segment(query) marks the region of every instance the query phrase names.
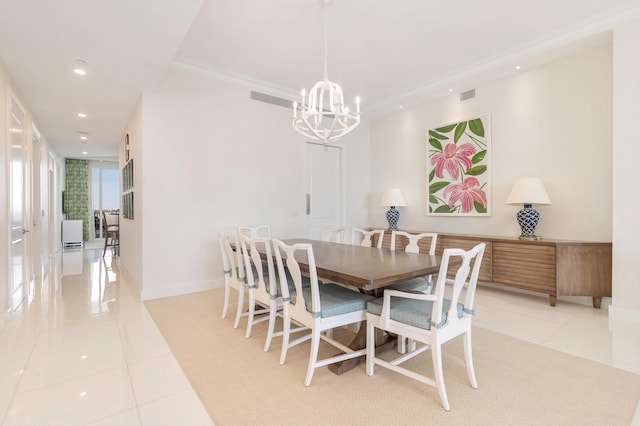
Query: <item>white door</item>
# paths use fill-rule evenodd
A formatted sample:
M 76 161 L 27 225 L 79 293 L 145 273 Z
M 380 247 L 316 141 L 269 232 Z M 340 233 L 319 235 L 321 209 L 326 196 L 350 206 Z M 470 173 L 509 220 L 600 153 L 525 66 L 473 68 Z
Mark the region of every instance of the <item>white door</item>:
M 338 147 L 312 143 L 308 142 L 307 146 L 306 165 L 307 170 L 306 185 L 305 225 L 304 234 L 306 238 L 321 239 L 321 227 L 326 226 L 342 226 L 342 183 L 343 179 L 342 162 L 342 150 Z
M 13 93 L 9 90 L 8 130 L 9 176 L 9 202 L 8 209 L 10 233 L 9 266 L 8 274 L 10 306 L 12 311 L 17 308 L 25 297 L 25 292 L 30 275 L 29 240 L 29 202 L 31 198 L 29 191 L 29 157 L 26 133 L 26 112 Z

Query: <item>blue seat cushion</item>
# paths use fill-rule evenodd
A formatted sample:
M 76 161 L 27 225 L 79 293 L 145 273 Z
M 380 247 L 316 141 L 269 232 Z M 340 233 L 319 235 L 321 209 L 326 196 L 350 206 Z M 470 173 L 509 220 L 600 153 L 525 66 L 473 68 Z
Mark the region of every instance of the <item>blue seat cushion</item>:
M 319 285 L 321 311 L 317 313 L 312 312 L 311 291 L 311 287 L 303 287 L 303 294 L 307 311 L 319 316 L 325 318 L 366 309 L 367 302 L 374 299 L 371 296 L 357 292 L 336 284 L 330 283 Z M 296 297 L 293 293 L 291 296 L 291 303 L 296 304 Z
M 270 284 L 268 266 L 266 262 L 262 262 L 263 275 L 266 287 L 267 292 L 270 293 Z M 290 293 L 295 293 L 295 286 L 293 282 L 293 279 L 288 269 L 284 269 L 287 277 L 287 282 L 289 289 Z M 302 276 L 302 287 L 310 287 L 310 281 L 309 277 Z M 252 263 L 252 270 L 255 283 L 258 279 L 258 274 L 256 268 Z M 277 296 L 281 298 L 282 294 L 281 288 L 278 284 L 277 291 Z M 277 270 L 276 272 L 276 278 L 277 276 Z
M 416 278 L 398 283 L 389 286 L 388 288 L 401 291 L 408 292 L 424 292 L 429 288 L 429 284 L 426 277 Z
M 433 301 L 429 301 L 410 299 L 395 297 L 391 297 L 391 302 L 390 319 L 412 326 L 428 330 L 431 329 L 431 318 L 433 306 Z M 367 308 L 368 312 L 379 316 L 382 310 L 383 298 L 377 298 L 367 303 Z M 443 310 L 443 324 L 446 320 L 447 314 L 451 301 L 448 299 L 444 299 Z M 460 319 L 464 314 L 464 305 L 458 302 L 457 309 L 457 314 Z

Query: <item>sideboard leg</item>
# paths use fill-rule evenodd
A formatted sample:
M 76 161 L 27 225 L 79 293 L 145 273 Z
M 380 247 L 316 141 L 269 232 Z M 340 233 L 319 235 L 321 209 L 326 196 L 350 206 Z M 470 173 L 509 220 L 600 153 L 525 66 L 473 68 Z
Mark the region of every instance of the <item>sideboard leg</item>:
M 549 295 L 549 298 L 550 306 L 554 307 L 556 306 L 556 302 L 557 298 L 555 295 Z
M 601 308 L 601 301 L 602 297 L 600 296 L 593 296 L 593 307 L 598 309 Z

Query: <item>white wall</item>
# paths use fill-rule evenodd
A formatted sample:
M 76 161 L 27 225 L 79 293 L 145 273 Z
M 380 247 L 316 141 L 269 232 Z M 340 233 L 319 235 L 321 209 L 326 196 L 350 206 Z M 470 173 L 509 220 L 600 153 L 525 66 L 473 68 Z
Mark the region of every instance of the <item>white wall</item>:
M 129 158 L 133 160 L 134 184 L 133 188 L 134 200 L 134 219 L 125 219 L 121 213 L 119 221 L 120 255 L 120 268 L 124 272 L 128 282 L 137 290 L 138 295 L 142 294 L 143 274 L 143 241 L 142 237 L 143 231 L 142 220 L 144 208 L 143 203 L 143 176 L 142 172 L 143 168 L 142 137 L 143 133 L 142 112 L 142 99 L 140 99 L 135 107 L 125 132 L 121 138 L 119 153 L 120 162 L 119 166 L 121 171 L 126 164 L 125 145 L 124 146 L 125 135 L 129 133 Z M 122 187 L 119 194 L 122 195 Z
M 460 102 L 457 93 L 443 99 L 372 121 L 372 191 L 378 195 L 371 202 L 371 224 L 386 228 L 385 207 L 378 207 L 379 194 L 387 187 L 401 187 L 409 205 L 401 208 L 400 228 L 469 234 L 516 236 L 521 232 L 514 216 L 521 207 L 504 204 L 513 183 L 518 177 L 538 177 L 542 179 L 553 202 L 552 206 L 537 206 L 541 219 L 535 234 L 548 238 L 611 241 L 612 107 L 612 71 L 611 46 L 607 45 L 477 87 L 475 100 Z M 428 129 L 491 112 L 492 142 L 491 164 L 492 182 L 491 217 L 435 217 L 426 215 L 426 136 Z
M 134 279 L 142 279 L 142 298 L 148 299 L 201 290 L 224 284 L 216 232 L 233 229 L 240 224 L 271 224 L 273 236 L 283 238 L 301 236 L 303 227 L 303 214 L 305 163 L 305 140 L 291 128 L 291 109 L 250 100 L 250 89 L 172 68 L 156 92 L 142 97 L 142 158 L 134 166 L 144 168 L 144 175 L 136 178 L 135 189 L 136 207 L 141 197 L 145 208 L 131 225 L 141 230 L 142 274 Z M 343 141 L 347 165 L 346 226 L 368 226 L 369 150 L 368 123 L 364 123 Z M 124 228 L 122 244 L 123 263 L 130 264 L 127 242 Z
M 614 129 L 613 146 L 613 230 L 613 303 L 610 309 L 610 316 L 640 323 L 640 280 L 639 276 L 640 250 L 640 229 L 636 223 L 640 217 L 640 201 L 636 173 L 640 156 L 640 138 L 638 138 L 638 125 L 640 114 L 640 57 L 638 53 L 640 46 L 640 20 L 615 28 L 613 57 L 614 65 L 613 91 L 614 95 L 613 112 Z

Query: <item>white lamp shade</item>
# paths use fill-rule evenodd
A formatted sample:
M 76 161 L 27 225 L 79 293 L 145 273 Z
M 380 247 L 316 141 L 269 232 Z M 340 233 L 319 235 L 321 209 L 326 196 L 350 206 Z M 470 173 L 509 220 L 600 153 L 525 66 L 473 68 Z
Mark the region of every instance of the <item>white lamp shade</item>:
M 406 206 L 406 203 L 402 193 L 399 188 L 391 188 L 384 191 L 381 199 L 380 206 Z
M 515 183 L 512 188 L 511 192 L 506 200 L 506 204 L 528 204 L 551 205 L 551 201 L 547 193 L 541 180 L 537 178 L 520 178 Z

